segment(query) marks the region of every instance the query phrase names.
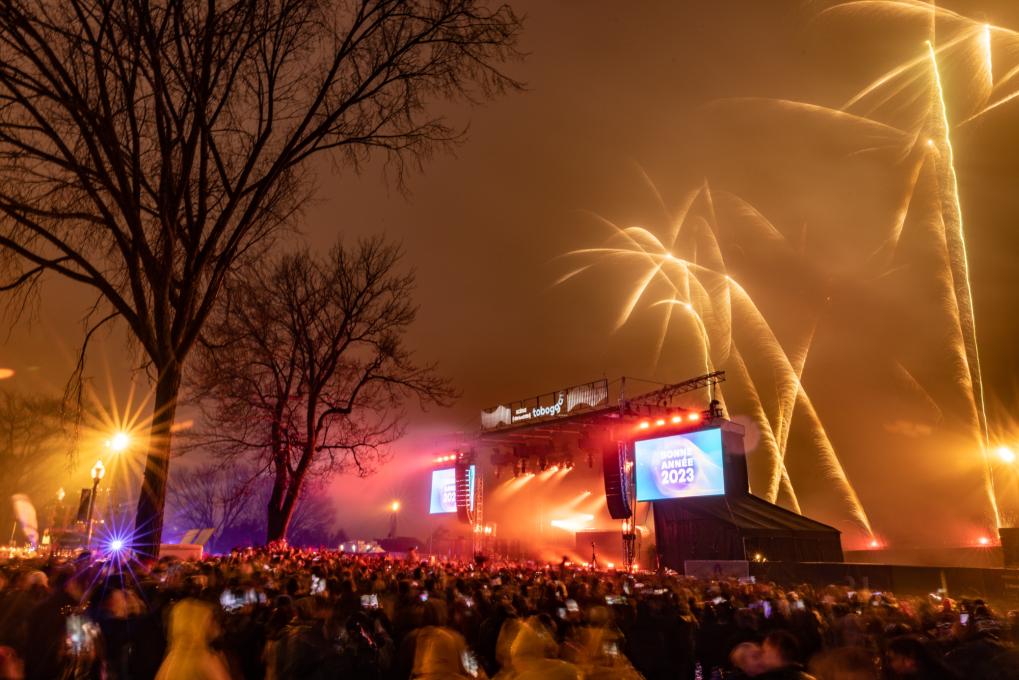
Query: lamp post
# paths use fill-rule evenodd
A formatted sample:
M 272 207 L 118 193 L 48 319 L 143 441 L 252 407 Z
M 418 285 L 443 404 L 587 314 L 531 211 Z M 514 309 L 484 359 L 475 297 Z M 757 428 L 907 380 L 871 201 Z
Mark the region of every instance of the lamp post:
M 391 538 L 395 538 L 397 533 L 397 527 L 398 513 L 400 509 L 400 503 L 398 500 L 394 500 L 390 505 L 390 509 L 391 513 L 390 518 L 390 527 L 388 537 Z
M 101 460 L 97 460 L 90 473 L 93 481 L 92 489 L 89 501 L 86 524 L 86 548 L 90 548 L 93 529 L 93 515 L 95 504 L 97 491 L 100 481 L 105 473 L 105 467 Z

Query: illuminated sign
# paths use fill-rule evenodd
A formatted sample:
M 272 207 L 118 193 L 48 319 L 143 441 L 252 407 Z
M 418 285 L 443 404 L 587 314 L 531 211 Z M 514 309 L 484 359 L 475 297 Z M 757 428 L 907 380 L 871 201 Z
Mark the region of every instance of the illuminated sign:
M 715 428 L 699 431 L 641 440 L 634 442 L 637 501 L 643 501 L 721 495 L 725 493 L 721 429 Z
M 577 411 L 591 409 L 608 402 L 608 383 L 605 378 L 591 383 L 575 386 L 529 399 L 496 406 L 482 411 L 481 416 L 481 426 L 484 431 L 521 423 L 558 418 Z

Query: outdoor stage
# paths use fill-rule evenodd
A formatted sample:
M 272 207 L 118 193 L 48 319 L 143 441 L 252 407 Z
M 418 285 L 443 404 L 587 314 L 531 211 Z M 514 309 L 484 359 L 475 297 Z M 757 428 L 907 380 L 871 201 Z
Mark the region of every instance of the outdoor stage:
M 839 531 L 750 494 L 742 426 L 727 420 L 714 396 L 714 388 L 725 376 L 718 372 L 630 396 L 625 379 L 596 381 L 482 410 L 479 430 L 461 440 L 453 451 L 435 453 L 429 511 L 436 515 L 455 515 L 472 536 L 474 552 L 553 562 L 565 556 L 574 561 L 622 567 L 666 567 L 682 573 L 688 560 L 730 561 L 841 562 L 843 557 Z

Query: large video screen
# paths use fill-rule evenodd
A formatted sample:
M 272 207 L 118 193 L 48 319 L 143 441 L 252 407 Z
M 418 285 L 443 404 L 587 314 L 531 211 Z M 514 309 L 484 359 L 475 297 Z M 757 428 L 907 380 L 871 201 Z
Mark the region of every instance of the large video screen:
M 693 432 L 635 441 L 636 496 L 638 501 L 646 501 L 719 495 L 725 494 L 721 429 L 716 428 Z
M 455 469 L 451 467 L 435 470 L 432 473 L 429 513 L 433 514 L 456 513 L 456 490 Z M 471 465 L 468 472 L 469 486 L 469 496 L 472 509 L 475 487 L 475 466 Z

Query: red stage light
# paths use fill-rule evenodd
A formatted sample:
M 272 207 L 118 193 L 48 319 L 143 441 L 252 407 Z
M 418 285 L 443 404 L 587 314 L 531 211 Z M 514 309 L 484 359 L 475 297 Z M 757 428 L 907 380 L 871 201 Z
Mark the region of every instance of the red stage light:
M 671 422 L 674 424 L 679 424 L 682 420 L 681 416 L 672 416 Z
M 986 546 L 990 544 L 990 540 L 987 536 L 982 536 L 978 539 L 978 543 L 982 546 Z
M 693 412 L 688 415 L 688 420 L 692 422 L 694 422 L 700 420 L 701 416 L 699 413 Z
M 648 429 L 649 425 L 649 421 L 642 421 L 639 425 L 640 430 L 641 429 Z
M 657 427 L 658 426 L 662 426 L 666 423 L 665 419 L 658 419 L 656 422 Z
M 872 539 L 869 544 L 870 549 L 871 548 L 875 548 L 875 549 L 880 547 L 880 545 L 877 539 Z

